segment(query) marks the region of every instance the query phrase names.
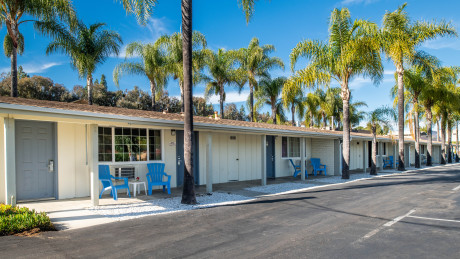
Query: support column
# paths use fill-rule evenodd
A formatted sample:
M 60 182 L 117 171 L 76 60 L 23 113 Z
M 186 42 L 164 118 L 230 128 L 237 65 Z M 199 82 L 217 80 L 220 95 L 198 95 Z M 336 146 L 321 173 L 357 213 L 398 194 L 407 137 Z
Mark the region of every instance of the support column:
M 16 175 L 15 142 L 15 120 L 12 118 L 4 118 L 4 146 L 3 148 L 5 165 L 5 204 L 16 206 Z
M 300 140 L 300 151 L 301 161 L 300 159 L 301 165 L 300 164 L 301 170 L 301 180 L 304 181 L 306 177 L 306 167 L 305 158 L 306 154 L 305 149 L 305 138 L 301 137 Z
M 208 133 L 207 143 L 206 148 L 206 191 L 207 193 L 211 193 L 212 191 L 212 186 L 213 182 L 212 175 L 212 133 Z
M 383 144 L 382 142 L 378 142 L 379 158 L 379 170 L 382 171 L 383 169 Z
M 396 162 L 398 158 L 396 157 L 398 157 L 397 154 L 397 142 L 395 142 L 393 146 L 394 151 L 393 154 L 393 167 L 394 169 L 398 168 L 396 166 Z
M 410 167 L 411 157 L 411 146 L 410 144 L 406 145 L 408 146 L 408 157 L 407 161 L 408 161 L 406 168 Z
M 88 137 L 89 141 L 88 152 L 89 156 L 88 158 L 90 174 L 91 202 L 94 207 L 99 205 L 99 183 L 98 160 L 98 124 L 90 124 L 89 127 Z
M 343 140 L 341 139 L 339 139 L 340 143 L 339 148 L 339 159 L 340 159 L 339 163 L 339 167 L 340 175 L 342 175 L 343 161 L 342 148 L 343 150 Z
M 267 136 L 263 135 L 261 137 L 261 185 L 264 186 L 266 185 L 266 181 L 267 177 L 266 172 L 266 137 Z
M 363 172 L 366 173 L 366 171 L 368 163 L 368 157 L 367 153 L 368 155 L 367 149 L 368 151 L 368 145 L 367 141 L 363 141 L 362 144 L 363 142 Z

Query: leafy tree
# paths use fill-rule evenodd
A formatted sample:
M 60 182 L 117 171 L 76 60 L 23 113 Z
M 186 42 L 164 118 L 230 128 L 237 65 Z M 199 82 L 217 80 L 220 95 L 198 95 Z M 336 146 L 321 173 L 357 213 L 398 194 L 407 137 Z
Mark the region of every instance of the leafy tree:
M 100 84 L 104 86 L 107 91 L 107 89 L 108 85 L 106 80 L 106 76 L 103 74 L 102 73 L 101 78 Z
M 412 23 L 405 11 L 406 3 L 393 12 L 386 12 L 383 18 L 383 27 L 381 31 L 381 41 L 383 50 L 388 58 L 392 60 L 396 68 L 398 88 L 398 128 L 399 150 L 399 159 L 398 170 L 405 171 L 404 158 L 404 71 L 404 64 L 411 64 L 415 61 L 424 56 L 423 52 L 416 50 L 420 45 L 427 40 L 433 39 L 439 36 L 452 35 L 457 35 L 454 27 L 449 23 L 442 22 L 438 24 L 419 21 Z
M 211 94 L 219 95 L 220 113 L 221 117 L 224 118 L 225 85 L 236 86 L 240 93 L 243 86 L 241 76 L 241 72 L 236 69 L 234 65 L 236 61 L 233 51 L 227 51 L 220 49 L 215 53 L 210 50 L 206 50 L 205 61 L 208 68 L 210 77 L 206 79 L 207 81 L 205 92 L 205 97 L 208 98 Z
M 167 85 L 168 69 L 166 56 L 163 50 L 156 44 L 145 44 L 138 42 L 133 42 L 128 45 L 126 49 L 126 58 L 124 62 L 116 66 L 113 73 L 113 77 L 116 85 L 119 85 L 119 78 L 124 74 L 129 74 L 146 76 L 150 82 L 151 98 L 151 106 L 154 111 L 156 110 L 156 106 L 155 102 L 158 94 L 163 92 L 163 88 Z M 139 56 L 141 60 L 140 62 L 127 61 L 129 57 Z
M 147 110 L 151 110 L 151 106 L 150 97 L 148 93 L 142 90 L 137 86 L 133 86 L 135 87 L 131 90 L 126 92 L 117 102 L 117 106 L 119 107 L 132 109 Z
M 71 24 L 75 17 L 75 12 L 70 0 L 50 0 L 46 1 L 26 0 L 17 1 L 9 0 L 2 0 L 0 3 L 0 26 L 6 26 L 7 33 L 4 39 L 4 54 L 11 59 L 11 97 L 18 97 L 18 88 L 17 54 L 21 55 L 24 51 L 24 37 L 19 29 L 20 25 L 30 22 L 33 23 L 36 30 L 45 35 L 56 36 L 64 27 L 57 22 L 64 22 Z
M 61 32 L 59 36 L 54 39 L 48 46 L 46 52 L 48 54 L 56 52 L 61 52 L 70 56 L 72 67 L 78 71 L 80 77 L 86 77 L 88 94 L 88 102 L 91 106 L 93 102 L 92 98 L 93 74 L 98 65 L 102 64 L 110 55 L 115 54 L 118 56 L 122 40 L 119 34 L 113 31 L 101 29 L 106 25 L 102 23 L 91 24 L 88 28 L 83 22 L 79 21 L 76 26 L 76 30 L 66 30 Z
M 270 57 L 269 54 L 275 50 L 274 45 L 266 45 L 260 46 L 258 38 L 253 38 L 250 42 L 248 47 L 239 49 L 236 53 L 237 58 L 240 65 L 240 69 L 245 71 L 244 82 L 248 82 L 250 90 L 249 100 L 250 102 L 250 112 L 249 117 L 250 121 L 253 121 L 254 115 L 254 90 L 258 90 L 258 86 L 257 82 L 259 78 L 268 77 L 268 71 L 273 68 L 280 68 L 284 69 L 284 65 L 283 61 L 279 58 L 275 57 Z
M 370 125 L 373 138 L 372 143 L 372 155 L 371 168 L 370 175 L 377 175 L 377 168 L 376 170 L 377 159 L 376 154 L 377 156 L 377 127 L 384 128 L 390 128 L 392 119 L 395 120 L 396 116 L 395 111 L 388 107 L 381 107 L 367 113 L 367 117 Z
M 206 103 L 206 99 L 205 98 L 197 97 L 193 97 L 193 101 L 194 113 L 195 116 L 202 116 L 206 117 L 214 114 L 214 109 L 212 105 Z
M 226 105 L 224 109 L 224 115 L 226 119 L 233 120 L 242 121 L 246 121 L 246 117 L 244 108 L 245 107 L 241 106 L 239 111 L 234 103 L 226 104 Z
M 257 102 L 256 106 L 263 104 L 268 104 L 271 108 L 271 113 L 272 111 L 271 117 L 273 124 L 277 124 L 277 114 L 280 120 L 284 115 L 282 103 L 282 100 L 280 99 L 280 95 L 283 87 L 286 82 L 286 78 L 282 77 L 279 77 L 274 79 L 266 78 L 259 81 L 259 88 L 255 94 Z
M 343 111 L 343 156 L 342 179 L 349 179 L 350 147 L 350 109 L 349 105 L 350 97 L 349 83 L 352 78 L 359 76 L 370 77 L 376 84 L 380 81 L 383 75 L 383 69 L 380 56 L 380 43 L 378 37 L 378 28 L 376 24 L 363 20 L 358 20 L 352 21 L 350 17 L 350 13 L 347 8 L 333 10 L 330 18 L 329 35 L 328 42 L 306 40 L 297 44 L 291 53 L 291 67 L 294 71 L 295 65 L 299 57 L 305 57 L 310 60 L 306 68 L 296 72 L 292 79 L 297 87 L 304 86 L 309 87 L 320 84 L 329 84 L 332 79 L 336 80 L 341 86 L 341 92 Z

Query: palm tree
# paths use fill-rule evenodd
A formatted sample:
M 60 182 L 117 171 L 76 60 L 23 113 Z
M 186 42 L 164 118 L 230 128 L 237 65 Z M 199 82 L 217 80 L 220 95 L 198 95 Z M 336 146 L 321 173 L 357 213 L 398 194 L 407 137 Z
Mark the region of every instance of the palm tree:
M 290 109 L 291 111 L 291 122 L 292 126 L 295 126 L 295 115 L 297 111 L 297 113 L 300 119 L 304 118 L 305 108 L 305 98 L 304 98 L 302 90 L 299 88 L 292 87 L 292 82 L 289 80 L 287 80 L 284 85 L 282 91 L 282 98 L 284 106 L 285 107 Z
M 370 175 L 377 175 L 377 171 L 376 167 L 377 161 L 377 128 L 384 128 L 386 127 L 391 128 L 391 119 L 395 119 L 396 117 L 394 110 L 388 107 L 381 107 L 369 112 L 366 114 L 371 128 L 373 138 L 372 143 L 372 155 L 371 168 Z
M 36 30 L 45 35 L 56 37 L 64 28 L 59 22 L 61 21 L 71 25 L 75 19 L 75 12 L 70 0 L 31 1 L 22 1 L 0 0 L 0 26 L 6 26 L 7 32 L 4 41 L 4 47 L 5 53 L 11 60 L 11 97 L 18 97 L 18 82 L 17 59 L 17 54 L 22 54 L 24 50 L 24 37 L 19 29 L 20 25 L 30 22 L 32 22 Z
M 381 31 L 382 43 L 383 50 L 388 58 L 392 60 L 396 68 L 398 88 L 398 128 L 399 150 L 399 159 L 398 170 L 405 171 L 404 158 L 404 82 L 403 78 L 404 74 L 404 64 L 407 63 L 411 64 L 421 56 L 423 56 L 423 53 L 417 52 L 416 48 L 421 45 L 424 41 L 438 37 L 436 36 L 452 35 L 456 35 L 455 28 L 449 23 L 442 22 L 438 24 L 418 21 L 414 23 L 411 22 L 407 14 L 404 10 L 406 3 L 393 12 L 386 12 L 383 18 L 383 27 Z
M 192 72 L 193 68 L 192 59 L 192 47 L 193 43 L 192 34 L 192 0 L 182 0 L 182 29 L 184 33 L 184 37 L 182 37 L 183 52 L 184 92 L 184 108 L 185 112 L 184 125 L 184 158 L 185 162 L 184 171 L 184 187 L 182 191 L 182 198 L 181 203 L 188 204 L 196 204 L 195 187 L 193 178 L 192 159 L 192 134 L 193 130 L 192 97 Z M 243 9 L 246 14 L 247 23 L 254 12 L 254 4 L 255 0 L 240 0 L 242 4 Z M 146 1 L 155 1 L 153 0 L 143 0 Z
M 184 112 L 184 74 L 183 57 L 184 59 L 182 33 L 174 33 L 170 35 L 163 35 L 155 42 L 166 54 L 167 58 L 169 73 L 173 78 L 173 79 L 178 81 L 181 94 L 182 110 Z M 198 83 L 202 78 L 199 72 L 201 71 L 205 64 L 204 59 L 206 51 L 205 51 L 207 44 L 205 36 L 201 33 L 196 31 L 192 35 L 192 73 L 193 83 Z
M 299 85 L 303 85 L 309 87 L 320 84 L 329 84 L 332 79 L 336 80 L 341 86 L 341 93 L 343 109 L 343 153 L 342 179 L 349 179 L 350 147 L 350 127 L 349 106 L 350 96 L 349 83 L 351 79 L 357 76 L 361 76 L 370 77 L 376 84 L 380 81 L 383 75 L 383 69 L 380 56 L 380 47 L 378 37 L 378 29 L 376 24 L 363 20 L 358 20 L 352 21 L 350 17 L 350 13 L 347 8 L 340 9 L 334 9 L 330 17 L 329 36 L 328 42 L 314 41 L 308 40 L 298 43 L 291 53 L 291 67 L 293 71 L 299 57 L 305 57 L 311 60 L 305 69 L 296 72 L 292 79 Z
M 245 78 L 249 85 L 250 90 L 249 101 L 249 106 L 250 110 L 249 119 L 250 121 L 254 121 L 254 90 L 257 90 L 258 86 L 257 82 L 258 78 L 268 77 L 268 71 L 273 68 L 277 68 L 278 67 L 284 69 L 284 65 L 283 61 L 279 58 L 275 57 L 270 57 L 267 55 L 276 50 L 273 45 L 268 45 L 260 46 L 258 38 L 253 38 L 250 42 L 247 48 L 242 48 L 238 50 L 236 54 L 238 60 L 240 64 L 240 69 L 246 72 Z
M 54 39 L 48 46 L 46 52 L 48 54 L 56 52 L 61 52 L 70 56 L 71 64 L 78 72 L 80 77 L 86 77 L 88 96 L 88 104 L 92 105 L 92 100 L 93 74 L 97 66 L 105 62 L 105 61 L 110 55 L 114 54 L 118 55 L 122 41 L 121 37 L 116 31 L 106 30 L 101 29 L 106 25 L 103 23 L 96 23 L 87 27 L 83 22 L 79 21 L 76 26 L 76 29 L 71 31 L 67 30 L 61 32 L 61 36 Z
M 152 14 L 153 13 L 153 9 L 158 1 L 159 0 L 115 0 L 122 3 L 124 8 L 127 12 L 135 14 L 137 20 L 139 24 L 145 25 Z
M 167 84 L 168 71 L 167 68 L 167 62 L 165 54 L 156 44 L 145 44 L 138 42 L 132 42 L 126 48 L 126 58 L 124 62 L 117 65 L 114 70 L 113 75 L 114 80 L 117 86 L 119 85 L 119 79 L 123 74 L 142 75 L 147 77 L 150 83 L 151 97 L 152 110 L 156 111 L 156 101 L 157 93 L 162 93 L 164 88 Z M 136 56 L 140 57 L 141 61 L 139 62 L 134 62 L 128 61 L 128 57 L 134 57 Z
M 318 96 L 313 93 L 309 92 L 311 93 L 308 93 L 306 98 L 305 99 L 304 106 L 306 107 L 307 113 L 305 116 L 306 118 L 306 122 L 308 121 L 309 126 L 311 127 L 315 126 L 315 117 L 319 116 L 318 115 L 319 100 Z
M 261 104 L 265 104 L 270 105 L 271 109 L 271 115 L 273 122 L 273 124 L 277 124 L 277 117 L 276 115 L 282 111 L 282 101 L 279 97 L 281 93 L 283 87 L 287 79 L 283 77 L 279 77 L 274 79 L 266 78 L 259 81 L 259 88 L 255 94 L 257 102 L 255 106 L 259 106 Z
M 360 122 L 361 120 L 365 119 L 365 112 L 361 110 L 358 109 L 361 107 L 368 107 L 367 103 L 362 101 L 359 101 L 353 102 L 352 98 L 350 101 L 349 109 L 349 113 L 350 123 L 351 127 L 357 126 Z M 343 114 L 340 115 L 343 116 Z
M 223 119 L 224 117 L 225 85 L 232 85 L 237 86 L 239 91 L 241 91 L 243 85 L 241 82 L 241 73 L 234 66 L 236 59 L 232 53 L 232 51 L 227 51 L 220 49 L 215 53 L 210 50 L 206 50 L 205 61 L 206 65 L 208 66 L 210 77 L 206 86 L 205 93 L 206 98 L 213 94 L 219 95 L 220 99 L 220 114 Z

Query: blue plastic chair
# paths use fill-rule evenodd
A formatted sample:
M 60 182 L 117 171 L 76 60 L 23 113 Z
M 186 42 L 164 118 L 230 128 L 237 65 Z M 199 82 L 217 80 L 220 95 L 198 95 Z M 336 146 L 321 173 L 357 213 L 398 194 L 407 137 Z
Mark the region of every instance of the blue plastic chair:
M 163 192 L 165 192 L 165 188 L 167 187 L 168 194 L 171 194 L 171 188 L 170 186 L 171 176 L 167 174 L 164 172 L 165 164 L 163 163 L 149 163 L 148 165 L 147 163 L 148 170 L 149 172 L 145 175 L 147 176 L 148 188 L 148 195 L 152 195 L 152 187 L 158 185 L 163 186 Z M 164 177 L 167 177 L 167 181 L 163 181 Z
M 103 188 L 100 194 L 100 198 L 102 198 L 102 196 L 103 192 L 107 190 L 111 190 L 111 193 L 115 201 L 116 200 L 118 199 L 117 192 L 118 190 L 123 189 L 127 189 L 127 190 L 129 197 L 131 197 L 129 189 L 128 178 L 124 177 L 115 177 L 110 174 L 110 169 L 108 165 L 99 165 L 99 180 L 102 182 Z M 119 180 L 124 180 L 124 184 L 120 185 L 114 185 L 112 179 Z
M 322 173 L 323 171 L 325 176 L 327 175 L 326 172 L 326 165 L 321 164 L 319 158 L 311 158 L 310 160 L 313 168 L 313 172 L 315 176 L 322 171 Z
M 383 159 L 383 168 L 388 167 L 392 167 L 393 165 L 393 156 L 389 156 L 389 157 Z
M 295 171 L 294 172 L 293 176 L 294 178 L 298 176 L 297 175 L 301 172 L 301 166 L 299 165 L 295 165 L 295 164 L 292 159 L 289 159 L 289 160 Z M 306 171 L 305 175 L 307 179 L 308 177 L 308 173 Z

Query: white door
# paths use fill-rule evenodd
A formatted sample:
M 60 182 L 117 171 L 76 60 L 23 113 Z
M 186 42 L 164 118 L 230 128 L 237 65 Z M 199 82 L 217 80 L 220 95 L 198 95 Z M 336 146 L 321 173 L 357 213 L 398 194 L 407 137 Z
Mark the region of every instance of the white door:
M 232 134 L 229 138 L 228 147 L 228 181 L 238 181 L 239 169 L 238 171 L 239 165 L 238 142 L 237 137 L 239 136 L 233 135 Z

